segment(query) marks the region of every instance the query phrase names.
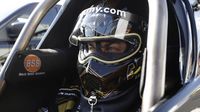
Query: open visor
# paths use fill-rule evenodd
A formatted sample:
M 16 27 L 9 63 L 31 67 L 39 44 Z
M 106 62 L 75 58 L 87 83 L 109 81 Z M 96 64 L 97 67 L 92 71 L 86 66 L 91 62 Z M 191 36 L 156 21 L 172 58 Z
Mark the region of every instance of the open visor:
M 88 59 L 93 58 L 102 62 L 107 63 L 114 63 L 122 61 L 131 57 L 136 54 L 139 50 L 142 44 L 141 37 L 139 34 L 139 32 L 143 23 L 142 19 L 136 15 L 131 14 L 131 13 L 119 10 L 100 7 L 98 11 L 87 9 L 81 13 L 73 31 L 70 37 L 69 38 L 70 43 L 76 46 L 80 46 L 79 53 L 79 62 L 83 63 L 87 61 Z M 120 49 L 114 49 L 116 48 L 114 47 L 118 48 Z M 119 50 L 119 52 L 116 51 Z

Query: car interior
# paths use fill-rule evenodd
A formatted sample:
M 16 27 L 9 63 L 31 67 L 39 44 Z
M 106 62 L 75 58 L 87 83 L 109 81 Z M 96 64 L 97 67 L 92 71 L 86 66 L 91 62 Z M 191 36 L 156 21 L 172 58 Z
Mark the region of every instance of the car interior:
M 68 38 L 73 28 L 79 14 L 85 7 L 88 7 L 92 4 L 96 2 L 96 0 L 90 0 L 88 3 L 88 0 L 70 0 L 68 4 L 64 7 L 62 7 L 60 13 L 56 18 L 52 26 L 47 32 L 45 36 L 36 49 L 32 49 L 21 51 L 16 53 L 5 73 L 5 88 L 1 89 L 0 104 L 0 112 L 36 112 L 39 108 L 47 106 L 50 108 L 55 108 L 51 110 L 55 110 L 56 107 L 52 106 L 49 107 L 49 105 L 55 105 L 55 99 L 58 89 L 62 87 L 62 83 L 63 79 L 64 79 L 70 83 L 73 79 L 78 78 L 77 70 L 76 69 L 78 49 L 75 47 L 69 45 Z M 178 29 L 178 22 L 173 10 L 174 10 L 173 5 L 168 1 L 169 9 L 169 16 L 168 37 L 167 54 L 166 77 L 166 83 L 165 96 L 168 97 L 176 93 L 181 86 L 181 80 L 179 66 L 179 55 L 180 41 Z M 27 71 L 24 64 L 26 56 L 31 54 L 35 55 L 40 58 L 41 62 L 41 67 L 39 71 L 37 71 L 38 75 L 36 74 L 30 75 Z M 142 0 L 140 1 L 134 1 L 136 2 L 140 2 L 143 4 L 147 4 L 147 0 Z M 143 8 L 136 7 L 140 10 L 145 9 Z M 25 75 L 19 75 L 23 73 Z

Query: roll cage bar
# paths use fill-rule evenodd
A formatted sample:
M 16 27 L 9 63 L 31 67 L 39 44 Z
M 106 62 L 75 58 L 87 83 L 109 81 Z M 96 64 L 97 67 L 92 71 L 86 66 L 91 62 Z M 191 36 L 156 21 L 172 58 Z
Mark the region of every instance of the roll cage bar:
M 144 88 L 142 106 L 142 110 L 143 112 L 147 112 L 151 106 L 152 106 L 163 97 L 164 94 L 165 82 L 166 55 L 167 47 L 167 37 L 168 17 L 168 11 L 167 4 L 166 0 L 148 0 L 149 6 L 149 21 L 148 26 L 152 26 L 148 28 L 147 44 L 146 55 L 146 65 L 143 65 L 145 69 L 143 73 L 145 73 L 146 78 Z
M 167 40 L 168 18 L 168 8 L 166 0 L 148 0 L 149 6 L 149 24 L 147 42 L 147 47 L 145 53 L 144 52 L 146 58 L 144 63 L 142 72 L 145 73 L 142 75 L 146 78 L 141 82 L 144 82 L 144 87 L 142 108 L 142 112 L 146 112 L 162 98 L 164 94 L 165 90 L 166 68 Z M 29 18 L 28 23 L 24 27 L 18 38 L 15 43 L 13 48 L 6 61 L 0 73 L 0 93 L 5 84 L 5 72 L 9 65 L 13 57 L 17 52 L 25 50 L 37 26 L 41 20 L 45 15 L 50 8 L 60 0 L 45 0 L 39 4 Z M 184 73 L 188 74 L 182 79 L 184 84 L 190 80 L 197 77 L 197 62 L 199 55 L 198 50 L 199 52 L 197 37 L 196 33 L 196 29 L 192 31 L 193 40 L 189 40 L 188 45 L 194 47 L 193 51 L 191 51 L 190 47 L 187 48 L 188 52 L 187 53 L 187 58 L 192 61 L 192 64 L 187 63 L 186 68 Z M 188 0 L 182 0 L 182 2 L 185 6 L 186 11 L 188 15 L 189 21 L 191 25 L 190 27 L 194 28 L 195 22 L 191 20 L 195 19 L 191 14 L 193 13 L 189 9 Z M 195 91 L 200 85 L 200 81 L 196 81 L 192 91 Z M 65 3 L 66 4 L 69 2 L 66 0 Z M 188 71 L 192 69 L 192 73 Z

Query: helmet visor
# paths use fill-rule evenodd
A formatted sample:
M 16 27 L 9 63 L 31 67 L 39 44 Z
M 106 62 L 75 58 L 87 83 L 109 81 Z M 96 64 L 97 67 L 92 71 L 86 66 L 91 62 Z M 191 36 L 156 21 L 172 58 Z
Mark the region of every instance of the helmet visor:
M 139 37 L 138 39 L 137 35 L 136 37 L 131 37 L 134 38 L 135 42 L 131 44 L 125 41 L 120 40 L 118 39 L 108 40 L 98 41 L 84 42 L 80 44 L 79 53 L 79 57 L 78 55 L 79 61 L 80 63 L 84 63 L 88 61 L 88 59 L 90 59 L 92 58 L 104 63 L 110 64 L 115 63 L 119 63 L 117 62 L 123 61 L 135 55 L 138 51 L 141 45 L 140 46 L 141 41 Z

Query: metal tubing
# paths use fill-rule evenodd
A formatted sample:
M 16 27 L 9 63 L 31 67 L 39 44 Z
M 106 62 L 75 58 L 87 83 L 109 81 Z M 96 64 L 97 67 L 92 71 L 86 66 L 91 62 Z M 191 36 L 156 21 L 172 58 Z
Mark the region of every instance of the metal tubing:
M 37 7 L 34 10 L 30 16 L 28 20 L 28 23 L 26 23 L 18 37 L 12 49 L 5 62 L 5 63 L 2 68 L 0 74 L 0 80 L 4 80 L 5 76 L 5 73 L 8 67 L 11 62 L 12 59 L 16 53 L 16 52 L 20 51 L 25 50 L 28 44 L 31 39 L 33 34 L 41 20 L 45 15 L 50 8 L 60 0 L 44 0 L 43 2 L 39 3 Z
M 191 104 L 195 102 L 198 104 L 196 101 L 198 100 L 196 99 L 199 99 L 200 82 L 200 77 L 196 77 L 198 78 L 194 79 L 184 87 L 175 95 L 171 98 L 162 104 L 158 106 L 155 110 L 152 111 L 157 112 L 162 112 L 163 110 L 167 112 L 177 112 L 177 109 L 178 110 L 179 110 L 178 112 L 181 112 L 184 110 L 181 111 L 179 109 L 183 109 L 185 104 L 191 103 Z M 192 109 L 190 106 L 188 109 Z M 197 105 L 193 105 L 196 106 L 197 109 Z
M 148 0 L 149 6 L 149 19 L 147 43 L 147 55 L 146 76 L 142 103 L 142 112 L 149 112 L 149 109 L 158 101 L 162 98 L 164 94 L 165 82 L 166 62 L 167 39 L 168 19 L 168 9 L 166 0 Z

